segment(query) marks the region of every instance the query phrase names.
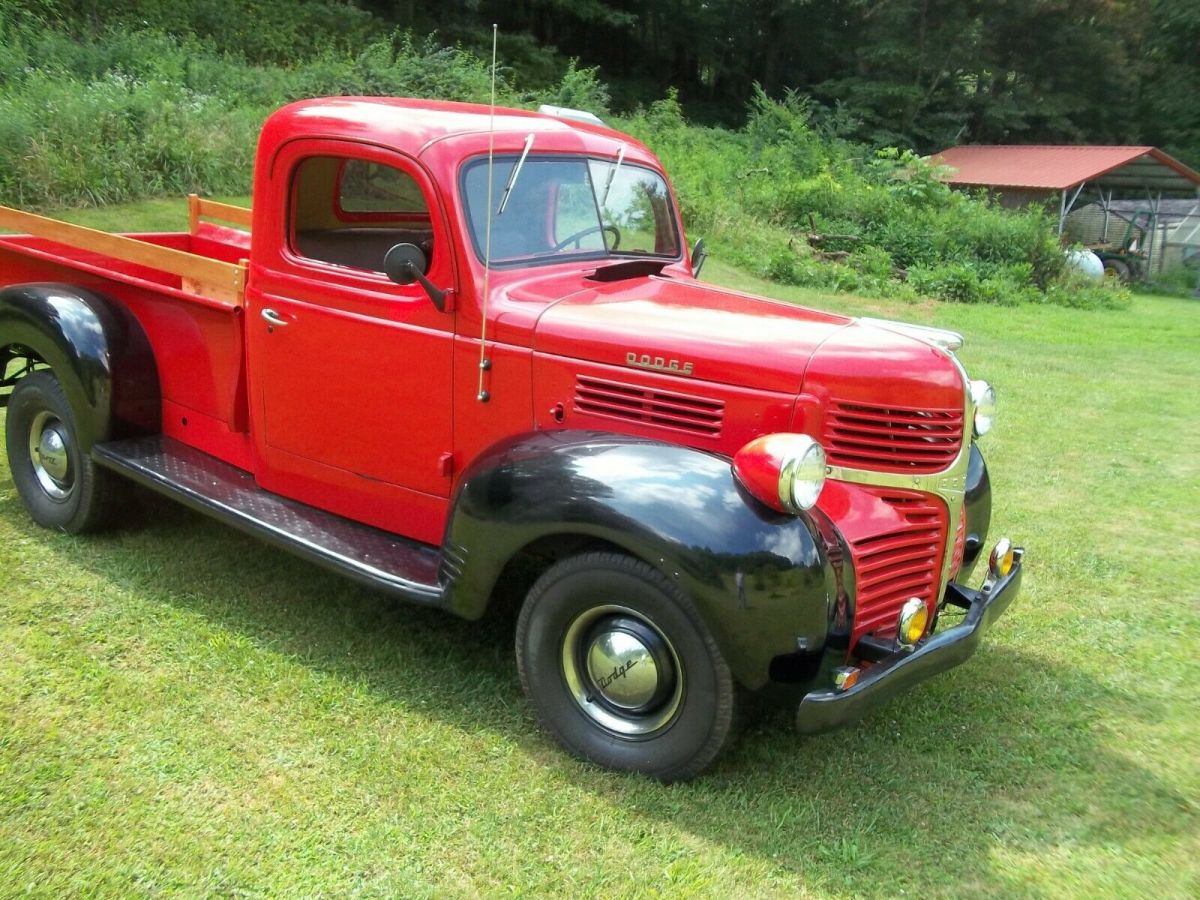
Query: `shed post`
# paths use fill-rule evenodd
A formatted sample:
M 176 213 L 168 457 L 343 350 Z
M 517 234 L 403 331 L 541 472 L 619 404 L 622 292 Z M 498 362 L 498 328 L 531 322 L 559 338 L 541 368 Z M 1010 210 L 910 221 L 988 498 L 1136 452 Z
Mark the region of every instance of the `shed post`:
M 1058 231 L 1059 237 L 1063 234 L 1066 215 L 1070 212 L 1087 182 L 1081 182 L 1075 189 L 1068 201 L 1068 194 L 1069 188 L 1062 191 Z
M 1146 232 L 1148 244 L 1146 248 L 1146 262 L 1145 271 L 1148 278 L 1153 271 L 1153 266 L 1158 248 L 1155 233 L 1157 229 L 1162 196 L 1160 192 L 1153 197 L 1147 187 L 1146 195 L 1150 206 L 1150 216 L 1147 226 Z

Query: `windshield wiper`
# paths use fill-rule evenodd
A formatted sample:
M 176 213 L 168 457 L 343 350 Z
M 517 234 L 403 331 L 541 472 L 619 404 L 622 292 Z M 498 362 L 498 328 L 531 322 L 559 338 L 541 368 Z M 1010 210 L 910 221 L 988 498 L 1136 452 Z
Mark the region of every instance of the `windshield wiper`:
M 599 205 L 602 209 L 605 206 L 613 181 L 623 162 L 626 150 L 626 143 L 621 143 L 618 153 L 615 165 L 610 171 L 607 177 L 603 193 Z
M 505 209 L 512 190 L 534 142 L 534 135 L 531 133 L 526 136 L 523 151 L 517 163 L 510 174 L 504 189 L 502 196 L 496 215 L 501 215 Z

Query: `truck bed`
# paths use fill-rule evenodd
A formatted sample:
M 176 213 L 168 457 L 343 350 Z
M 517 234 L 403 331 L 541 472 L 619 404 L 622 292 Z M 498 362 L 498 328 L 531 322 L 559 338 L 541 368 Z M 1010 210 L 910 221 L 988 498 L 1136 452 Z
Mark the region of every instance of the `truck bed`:
M 0 228 L 26 234 L 0 234 L 0 245 L 52 264 L 61 264 L 104 277 L 178 291 L 200 301 L 209 300 L 240 306 L 244 280 L 243 260 L 249 255 L 251 210 L 201 199 L 193 194 L 189 198 L 189 230 L 184 232 L 113 234 L 22 211 L 0 206 Z M 0 270 L 1 283 L 13 283 L 7 265 Z M 219 219 L 239 227 L 227 227 L 203 219 Z
M 189 197 L 189 231 L 115 235 L 0 206 L 0 228 L 28 233 L 0 235 L 0 287 L 33 282 L 65 283 L 85 288 L 114 300 L 130 312 L 144 330 L 157 360 L 161 394 L 163 434 L 202 448 L 226 461 L 244 468 L 249 466 L 242 306 L 247 259 L 250 252 L 250 211 L 193 197 Z M 208 222 L 203 218 L 220 218 L 240 228 Z

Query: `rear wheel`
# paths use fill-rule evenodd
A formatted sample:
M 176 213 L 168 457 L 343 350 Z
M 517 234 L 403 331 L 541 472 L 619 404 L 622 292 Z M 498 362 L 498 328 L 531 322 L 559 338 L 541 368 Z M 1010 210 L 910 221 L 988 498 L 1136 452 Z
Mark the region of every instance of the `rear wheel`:
M 50 372 L 40 371 L 21 379 L 10 396 L 6 424 L 6 448 L 14 485 L 31 516 L 40 526 L 78 533 L 97 528 L 107 516 L 114 502 L 113 475 L 97 467 L 80 445 L 75 415 L 58 380 Z
M 713 761 L 727 742 L 733 722 L 735 686 L 729 669 L 694 605 L 668 580 L 650 566 L 617 553 L 592 553 L 562 561 L 547 571 L 531 589 L 518 619 L 516 647 L 521 683 L 543 726 L 569 751 L 608 768 L 637 771 L 668 781 L 692 778 Z
M 1103 261 L 1104 271 L 1104 275 L 1106 279 L 1118 280 L 1122 283 L 1128 283 L 1131 279 L 1131 267 L 1123 260 L 1110 258 Z

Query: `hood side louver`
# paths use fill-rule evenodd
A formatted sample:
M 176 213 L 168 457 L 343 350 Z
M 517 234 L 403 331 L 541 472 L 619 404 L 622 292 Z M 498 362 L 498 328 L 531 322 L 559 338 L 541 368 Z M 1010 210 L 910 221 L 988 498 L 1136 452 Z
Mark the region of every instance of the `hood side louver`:
M 701 397 L 580 375 L 577 379 L 574 401 L 575 412 L 584 414 L 624 420 L 711 437 L 721 434 L 725 402 Z

